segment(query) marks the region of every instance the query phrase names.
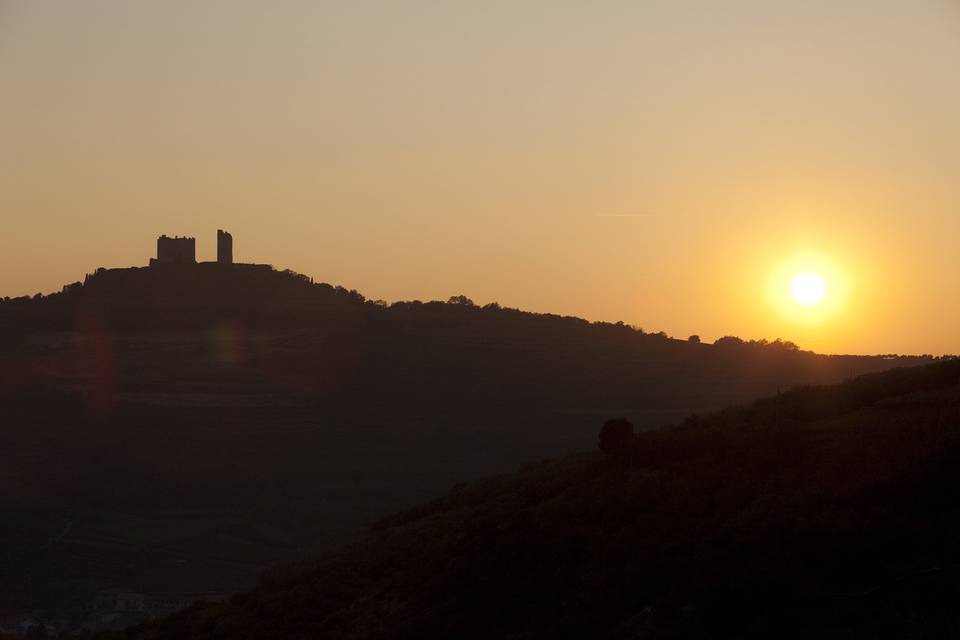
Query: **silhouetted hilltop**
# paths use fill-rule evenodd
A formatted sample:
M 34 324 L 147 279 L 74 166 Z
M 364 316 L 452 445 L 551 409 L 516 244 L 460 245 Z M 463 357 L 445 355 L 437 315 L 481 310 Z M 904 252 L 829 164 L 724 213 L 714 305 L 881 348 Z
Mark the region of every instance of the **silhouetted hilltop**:
M 151 331 L 222 328 L 225 324 L 260 331 L 308 328 L 363 330 L 374 340 L 386 334 L 392 340 L 420 340 L 426 333 L 466 339 L 464 344 L 451 346 L 473 350 L 471 356 L 482 358 L 505 347 L 530 354 L 547 347 L 568 364 L 570 357 L 611 357 L 610 367 L 625 357 L 643 366 L 668 365 L 674 361 L 707 358 L 727 366 L 733 362 L 763 367 L 774 362 L 824 358 L 798 349 L 792 342 L 745 341 L 728 335 L 711 345 L 696 340 L 677 340 L 662 332 L 650 333 L 621 323 L 591 322 L 575 317 L 526 312 L 492 303 L 480 308 L 463 295 L 446 301 L 384 303 L 367 299 L 359 292 L 319 282 L 290 270 L 278 271 L 269 265 L 204 262 L 115 269 L 99 269 L 55 294 L 0 299 L 0 328 L 8 338 L 27 331 L 86 331 L 92 323 L 106 332 Z M 932 359 L 928 357 L 891 357 L 831 356 L 833 375 L 853 375 Z M 783 384 L 797 382 L 788 375 Z
M 0 328 L 68 330 L 93 316 L 115 330 L 204 328 L 225 320 L 241 321 L 252 326 L 277 328 L 314 325 L 350 319 L 363 308 L 363 296 L 324 284 L 315 284 L 308 277 L 289 271 L 276 271 L 269 265 L 247 264 L 223 264 L 209 262 L 192 264 L 161 264 L 151 267 L 116 269 L 99 269 L 82 281 L 65 286 L 61 292 L 45 296 L 13 299 L 0 303 Z
M 100 269 L 56 294 L 0 301 L 0 356 L 5 342 L 15 355 L 24 336 L 49 331 L 87 335 L 121 348 L 141 332 L 203 331 L 195 337 L 207 351 L 230 347 L 235 364 L 247 371 L 258 370 L 313 390 L 351 385 L 374 394 L 377 401 L 388 397 L 405 404 L 436 401 L 436 395 L 449 391 L 508 405 L 535 394 L 563 406 L 572 397 L 589 395 L 594 406 L 628 413 L 650 394 L 685 412 L 720 406 L 794 384 L 830 382 L 873 371 L 928 362 L 930 357 L 870 356 L 824 356 L 800 350 L 790 342 L 745 341 L 728 336 L 711 345 L 643 331 L 620 323 L 590 322 L 574 317 L 532 313 L 490 304 L 480 308 L 461 295 L 447 301 L 385 303 L 370 301 L 354 290 L 313 282 L 310 277 L 264 265 L 202 263 L 160 265 L 148 268 Z M 275 349 L 279 332 L 290 332 L 284 349 Z M 6 376 L 22 383 L 22 372 L 7 367 Z M 231 344 L 210 345 L 211 335 Z M 136 375 L 126 382 L 137 386 Z
M 588 453 L 529 466 L 518 473 L 457 487 L 446 497 L 379 521 L 368 539 L 318 561 L 268 573 L 257 588 L 219 605 L 205 605 L 118 636 L 128 638 L 325 638 L 338 639 L 455 638 L 908 637 L 954 637 L 960 622 L 955 603 L 960 591 L 960 501 L 960 360 L 866 376 L 834 386 L 801 389 L 637 436 L 617 454 Z
M 345 394 L 369 406 L 391 405 L 390 413 L 419 413 L 424 406 L 470 406 L 480 403 L 491 416 L 470 415 L 469 420 L 502 422 L 513 411 L 564 411 L 572 418 L 584 410 L 623 413 L 644 427 L 659 426 L 677 414 L 713 408 L 798 384 L 822 384 L 874 371 L 929 362 L 930 356 L 826 356 L 800 350 L 790 342 L 745 341 L 729 336 L 710 344 L 671 338 L 664 333 L 648 333 L 621 323 L 589 322 L 579 318 L 526 312 L 493 304 L 480 307 L 461 295 L 447 301 L 375 303 L 356 291 L 314 282 L 307 276 L 262 265 L 202 263 L 123 269 L 101 269 L 56 294 L 0 302 L 0 355 L 10 354 L 0 378 L 17 387 L 32 384 L 102 385 L 107 374 L 119 395 L 164 387 L 167 392 L 180 390 L 189 381 L 217 386 L 223 376 L 247 378 L 252 385 L 295 386 L 301 394 Z M 143 348 L 146 333 L 172 335 L 195 346 L 165 353 Z M 83 362 L 90 357 L 111 359 L 84 368 Z M 51 332 L 83 339 L 39 337 Z M 390 421 L 389 413 L 370 418 Z

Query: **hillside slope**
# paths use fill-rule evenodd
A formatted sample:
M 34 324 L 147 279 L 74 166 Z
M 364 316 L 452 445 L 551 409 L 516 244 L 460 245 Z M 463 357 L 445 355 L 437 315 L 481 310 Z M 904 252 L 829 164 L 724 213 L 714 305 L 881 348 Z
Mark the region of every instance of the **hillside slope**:
M 960 501 L 960 360 L 866 376 L 837 386 L 803 389 L 689 421 L 677 427 L 641 434 L 623 455 L 586 454 L 533 465 L 518 473 L 457 488 L 446 497 L 380 521 L 369 538 L 337 554 L 266 576 L 259 588 L 221 605 L 200 605 L 175 617 L 116 636 L 127 638 L 353 638 L 756 637 L 957 637 L 960 621 L 954 602 L 960 593 Z
M 349 540 L 370 520 L 443 493 L 456 482 L 504 472 L 531 461 L 592 447 L 597 422 L 621 414 L 647 430 L 691 414 L 753 399 L 793 385 L 835 382 L 860 373 L 925 362 L 930 358 L 823 356 L 779 344 L 741 343 L 699 344 L 612 324 L 463 303 L 411 302 L 386 306 L 367 301 L 359 294 L 265 266 L 201 264 L 100 271 L 57 295 L 0 302 L 0 546 L 5 549 L 0 574 L 0 616 L 42 610 L 55 619 L 82 618 L 99 590 L 118 589 L 141 593 L 210 591 L 227 593 L 252 585 L 258 572 L 275 563 L 316 555 L 320 550 Z

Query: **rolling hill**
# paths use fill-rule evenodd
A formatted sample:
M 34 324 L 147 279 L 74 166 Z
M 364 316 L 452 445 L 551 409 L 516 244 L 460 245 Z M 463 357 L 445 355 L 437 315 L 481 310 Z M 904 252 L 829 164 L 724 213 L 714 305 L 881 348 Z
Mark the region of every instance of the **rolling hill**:
M 788 343 L 744 342 L 733 338 L 706 345 L 614 324 L 473 304 L 460 296 L 448 302 L 371 303 L 358 293 L 262 265 L 199 265 L 100 270 L 57 294 L 0 301 L 0 539 L 4 571 L 0 572 L 0 617 L 35 611 L 69 620 L 84 616 L 97 593 L 110 588 L 143 593 L 230 593 L 253 585 L 257 574 L 275 564 L 306 558 L 353 539 L 374 518 L 440 495 L 454 483 L 508 471 L 525 463 L 593 446 L 597 423 L 621 414 L 644 430 L 801 384 L 823 384 L 874 371 L 929 362 L 929 357 L 825 356 L 799 350 Z

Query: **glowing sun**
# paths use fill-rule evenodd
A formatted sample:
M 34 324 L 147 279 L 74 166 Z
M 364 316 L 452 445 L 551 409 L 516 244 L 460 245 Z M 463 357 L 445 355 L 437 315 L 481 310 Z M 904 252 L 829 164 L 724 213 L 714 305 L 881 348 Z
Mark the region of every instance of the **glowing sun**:
M 825 280 L 817 274 L 813 273 L 803 273 L 795 275 L 790 283 L 790 291 L 791 295 L 796 302 L 803 306 L 812 306 L 816 305 L 822 301 L 827 291 L 827 286 Z

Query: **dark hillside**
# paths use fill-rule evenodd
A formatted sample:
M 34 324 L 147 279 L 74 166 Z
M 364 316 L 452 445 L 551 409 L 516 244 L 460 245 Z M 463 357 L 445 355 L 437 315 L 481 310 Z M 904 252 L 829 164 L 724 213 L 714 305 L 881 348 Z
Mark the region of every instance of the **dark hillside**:
M 39 610 L 56 619 L 83 616 L 97 593 L 108 588 L 144 593 L 229 592 L 252 585 L 258 572 L 274 563 L 315 556 L 320 550 L 349 540 L 372 519 L 443 493 L 456 482 L 507 471 L 519 465 L 592 446 L 597 422 L 621 414 L 644 430 L 796 385 L 834 382 L 862 373 L 926 361 L 930 358 L 821 356 L 781 343 L 744 343 L 730 339 L 714 345 L 677 340 L 624 326 L 473 304 L 466 300 L 386 305 L 368 302 L 360 294 L 264 266 L 201 264 L 101 271 L 53 296 L 0 302 L 0 504 L 0 546 L 6 550 L 0 575 L 0 615 Z
M 368 539 L 319 561 L 269 573 L 258 588 L 220 605 L 199 605 L 182 614 L 111 637 L 136 638 L 515 638 L 848 637 L 931 638 L 958 637 L 960 617 L 955 604 L 960 592 L 960 495 L 960 360 L 866 376 L 837 386 L 803 389 L 639 435 L 621 455 L 584 454 L 530 466 L 518 473 L 457 488 L 444 498 L 379 521 Z
M 222 321 L 242 322 L 249 326 L 271 328 L 313 326 L 352 319 L 363 307 L 363 298 L 357 294 L 323 284 L 313 284 L 308 277 L 290 272 L 275 271 L 270 265 L 240 264 L 223 265 L 213 262 L 184 265 L 175 264 L 123 269 L 100 269 L 86 277 L 84 282 L 65 286 L 61 292 L 38 298 L 18 298 L 0 305 L 0 328 L 7 330 L 73 330 L 78 321 L 100 320 L 113 330 L 170 330 L 208 327 Z

